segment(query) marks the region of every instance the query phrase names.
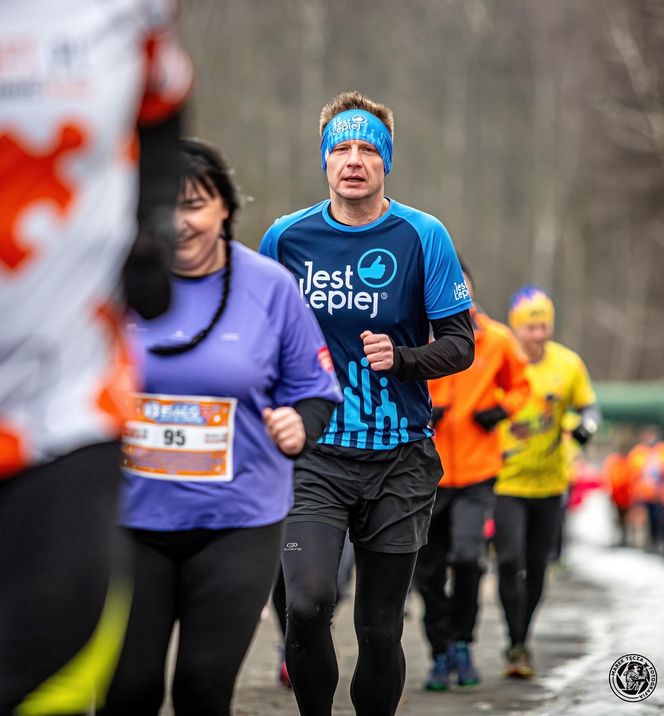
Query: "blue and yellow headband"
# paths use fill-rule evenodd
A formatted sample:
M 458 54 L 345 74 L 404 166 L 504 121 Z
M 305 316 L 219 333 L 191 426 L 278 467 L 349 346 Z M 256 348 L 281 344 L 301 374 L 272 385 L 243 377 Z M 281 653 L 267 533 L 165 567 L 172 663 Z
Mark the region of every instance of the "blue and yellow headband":
M 324 172 L 326 171 L 328 157 L 333 148 L 339 143 L 351 140 L 361 140 L 372 144 L 377 150 L 383 160 L 385 175 L 389 174 L 392 165 L 393 143 L 389 130 L 376 116 L 367 111 L 354 109 L 342 112 L 331 119 L 326 126 L 321 139 L 321 165 Z
M 509 303 L 508 322 L 512 328 L 518 328 L 530 323 L 545 323 L 553 325 L 555 313 L 553 303 L 549 297 L 543 289 L 534 285 L 525 285 L 513 294 Z

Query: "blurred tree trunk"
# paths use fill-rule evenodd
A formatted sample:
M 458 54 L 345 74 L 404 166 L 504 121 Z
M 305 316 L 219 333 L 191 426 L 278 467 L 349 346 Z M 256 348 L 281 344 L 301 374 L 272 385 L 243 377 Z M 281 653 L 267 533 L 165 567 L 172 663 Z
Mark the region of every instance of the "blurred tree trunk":
M 442 218 L 474 272 L 479 301 L 497 318 L 504 318 L 508 296 L 522 283 L 537 281 L 552 291 L 557 309 L 556 336 L 584 355 L 596 377 L 655 378 L 663 376 L 664 324 L 664 200 L 664 0 L 554 0 L 382 0 L 378 2 L 338 0 L 199 0 L 184 5 L 180 27 L 197 69 L 191 132 L 220 144 L 235 167 L 242 190 L 256 199 L 242 210 L 239 237 L 255 247 L 265 228 L 277 217 L 320 200 L 327 193 L 319 162 L 318 116 L 322 105 L 341 90 L 356 89 L 393 107 L 396 117 L 395 165 L 385 185 L 388 195 Z

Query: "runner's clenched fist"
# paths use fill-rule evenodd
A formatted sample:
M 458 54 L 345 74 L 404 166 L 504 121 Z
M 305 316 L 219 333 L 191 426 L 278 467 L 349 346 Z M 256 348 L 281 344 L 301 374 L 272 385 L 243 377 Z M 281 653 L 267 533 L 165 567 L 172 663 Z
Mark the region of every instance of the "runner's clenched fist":
M 301 417 L 293 407 L 281 407 L 274 409 L 268 407 L 263 410 L 262 416 L 266 431 L 282 453 L 288 456 L 297 456 L 302 450 L 306 442 L 306 436 L 303 422 Z
M 371 369 L 375 371 L 386 371 L 392 368 L 394 361 L 394 347 L 392 341 L 388 335 L 384 334 L 376 334 L 367 330 L 362 333 L 360 337 L 363 341 L 365 354 L 369 362 Z

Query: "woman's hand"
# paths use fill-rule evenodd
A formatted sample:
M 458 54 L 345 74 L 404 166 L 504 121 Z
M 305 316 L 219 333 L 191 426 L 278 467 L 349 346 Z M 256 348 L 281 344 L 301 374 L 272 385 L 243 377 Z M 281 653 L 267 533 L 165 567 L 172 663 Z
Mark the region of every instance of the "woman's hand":
M 304 448 L 306 441 L 305 429 L 302 419 L 293 407 L 281 407 L 274 409 L 268 407 L 263 410 L 262 416 L 266 432 L 283 454 L 290 457 L 298 455 Z

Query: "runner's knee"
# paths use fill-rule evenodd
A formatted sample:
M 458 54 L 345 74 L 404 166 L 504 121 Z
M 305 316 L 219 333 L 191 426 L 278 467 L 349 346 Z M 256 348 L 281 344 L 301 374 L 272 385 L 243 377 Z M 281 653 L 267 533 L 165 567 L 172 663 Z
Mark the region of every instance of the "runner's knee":
M 515 577 L 522 568 L 519 560 L 516 555 L 505 554 L 503 555 L 498 555 L 498 572 L 500 577 Z
M 450 564 L 455 565 L 469 565 L 473 564 L 479 567 L 484 557 L 485 551 L 484 542 L 482 538 L 477 540 L 466 540 L 454 546 L 449 559 Z
M 327 587 L 312 588 L 301 590 L 287 595 L 287 617 L 290 624 L 303 626 L 311 626 L 322 625 L 331 623 L 336 600 L 336 584 L 331 584 Z
M 389 654 L 400 642 L 403 629 L 403 624 L 402 620 L 381 620 L 356 625 L 356 630 L 359 649 L 368 649 L 376 653 L 383 654 Z

